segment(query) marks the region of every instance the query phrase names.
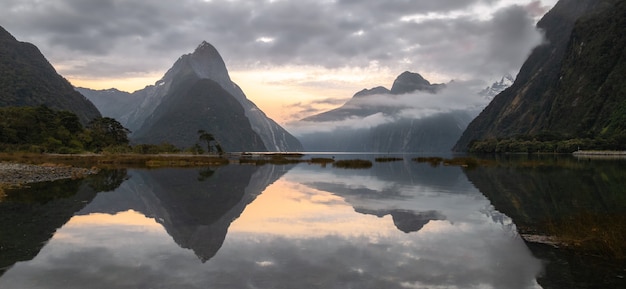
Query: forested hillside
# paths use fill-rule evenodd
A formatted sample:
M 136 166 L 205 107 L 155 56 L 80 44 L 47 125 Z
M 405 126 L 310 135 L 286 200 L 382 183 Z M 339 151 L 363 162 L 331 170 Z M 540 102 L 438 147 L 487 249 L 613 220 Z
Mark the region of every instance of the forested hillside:
M 86 124 L 93 119 L 102 116 L 93 104 L 73 88 L 71 84 L 57 72 L 41 53 L 35 45 L 18 41 L 7 31 L 0 27 L 0 107 L 15 106 L 35 106 L 44 105 L 53 109 L 70 111 L 77 115 L 82 124 Z
M 493 152 L 532 152 L 541 151 L 571 152 L 577 149 L 626 149 L 626 83 L 623 79 L 626 74 L 626 26 L 626 2 L 615 0 L 561 0 L 537 25 L 546 32 L 546 43 L 536 48 L 524 64 L 514 84 L 496 97 L 482 113 L 471 123 L 455 146 L 456 151 Z
M 43 106 L 38 107 L 6 107 L 0 108 L 0 151 L 19 151 L 57 153 L 78 153 L 86 151 L 98 151 L 107 147 L 128 144 L 127 130 L 112 118 L 96 118 L 89 123 L 85 129 L 76 115 L 67 111 L 56 111 Z

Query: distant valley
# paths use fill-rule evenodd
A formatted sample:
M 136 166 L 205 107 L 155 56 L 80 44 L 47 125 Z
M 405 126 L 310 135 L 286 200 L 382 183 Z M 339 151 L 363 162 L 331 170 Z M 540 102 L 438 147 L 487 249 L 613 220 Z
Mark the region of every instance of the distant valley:
M 390 89 L 380 86 L 359 91 L 347 102 L 339 108 L 308 117 L 289 125 L 302 142 L 307 151 L 387 152 L 415 152 L 448 153 L 472 119 L 488 102 L 493 96 L 508 87 L 512 81 L 512 77 L 508 75 L 481 91 L 471 92 L 466 84 L 455 82 L 444 84 L 432 84 L 418 73 L 406 72 L 398 75 Z

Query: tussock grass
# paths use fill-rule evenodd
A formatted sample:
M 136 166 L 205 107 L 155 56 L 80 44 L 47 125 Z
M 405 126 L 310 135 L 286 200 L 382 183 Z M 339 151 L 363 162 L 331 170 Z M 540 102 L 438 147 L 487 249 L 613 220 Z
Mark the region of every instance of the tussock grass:
M 411 159 L 419 163 L 429 163 L 431 166 L 436 167 L 440 165 L 443 161 L 444 159 L 440 157 L 419 157 Z
M 402 161 L 403 159 L 404 158 L 392 157 L 377 157 L 376 159 L 375 157 L 375 162 L 389 162 Z
M 340 160 L 333 163 L 333 166 L 338 168 L 353 169 L 365 169 L 370 168 L 373 166 L 372 162 L 368 160 L 355 159 L 353 160 Z
M 335 160 L 331 158 L 311 158 L 313 159 L 309 160 L 309 163 L 320 164 L 326 164 L 333 163 Z
M 225 165 L 229 163 L 228 159 L 220 157 L 205 155 L 192 155 L 178 154 L 156 155 L 134 154 L 79 154 L 75 155 L 61 154 L 45 154 L 23 153 L 0 153 L 0 161 L 6 161 L 39 165 L 43 164 L 61 166 L 70 166 L 90 168 L 94 167 L 101 168 L 130 167 L 152 168 L 161 167 L 184 167 Z
M 421 163 L 429 163 L 431 166 L 436 167 L 440 165 L 449 166 L 459 166 L 465 168 L 472 169 L 481 166 L 490 166 L 495 164 L 495 162 L 489 160 L 481 159 L 470 157 L 455 157 L 451 159 L 446 159 L 439 157 L 418 157 L 411 160 Z
M 267 164 L 283 165 L 290 164 L 296 164 L 304 161 L 298 159 L 288 158 L 281 154 L 270 154 L 266 156 L 256 157 L 241 157 L 239 160 L 239 164 L 250 164 L 259 166 Z
M 285 153 L 280 152 L 276 153 L 270 153 L 265 155 L 272 156 L 276 156 L 288 158 L 301 158 L 305 155 L 301 153 Z

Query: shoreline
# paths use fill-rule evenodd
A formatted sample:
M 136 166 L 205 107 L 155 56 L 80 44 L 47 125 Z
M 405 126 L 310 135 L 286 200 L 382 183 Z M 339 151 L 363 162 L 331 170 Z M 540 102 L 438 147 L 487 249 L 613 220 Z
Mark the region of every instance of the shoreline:
M 18 186 L 33 183 L 52 181 L 64 179 L 75 179 L 82 178 L 88 175 L 96 174 L 99 170 L 95 168 L 90 169 L 52 164 L 43 164 L 39 165 L 19 163 L 9 162 L 0 162 L 0 185 L 11 186 Z
M 578 155 L 583 156 L 626 156 L 626 151 L 612 151 L 592 150 L 587 151 L 585 150 L 579 150 L 572 153 L 572 154 L 576 156 Z

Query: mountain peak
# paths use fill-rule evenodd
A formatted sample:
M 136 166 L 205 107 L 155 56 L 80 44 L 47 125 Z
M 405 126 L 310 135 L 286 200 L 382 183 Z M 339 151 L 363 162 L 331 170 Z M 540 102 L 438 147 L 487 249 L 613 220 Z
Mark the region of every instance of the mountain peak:
M 436 93 L 438 89 L 441 85 L 436 84 L 432 84 L 421 76 L 419 73 L 414 73 L 409 71 L 405 71 L 396 78 L 392 86 L 391 91 L 392 94 L 401 94 L 410 93 L 414 91 L 427 91 L 432 93 Z
M 373 95 L 380 95 L 389 94 L 390 92 L 387 88 L 380 86 L 378 86 L 371 89 L 364 89 L 356 93 L 353 97 L 356 98 L 368 96 Z
M 4 40 L 13 41 L 17 41 L 15 37 L 9 33 L 9 32 L 2 27 L 0 25 L 0 41 Z
M 203 40 L 197 47 L 194 52 L 195 55 L 195 53 L 208 52 L 216 52 L 217 54 L 217 49 L 212 45 L 206 41 Z

